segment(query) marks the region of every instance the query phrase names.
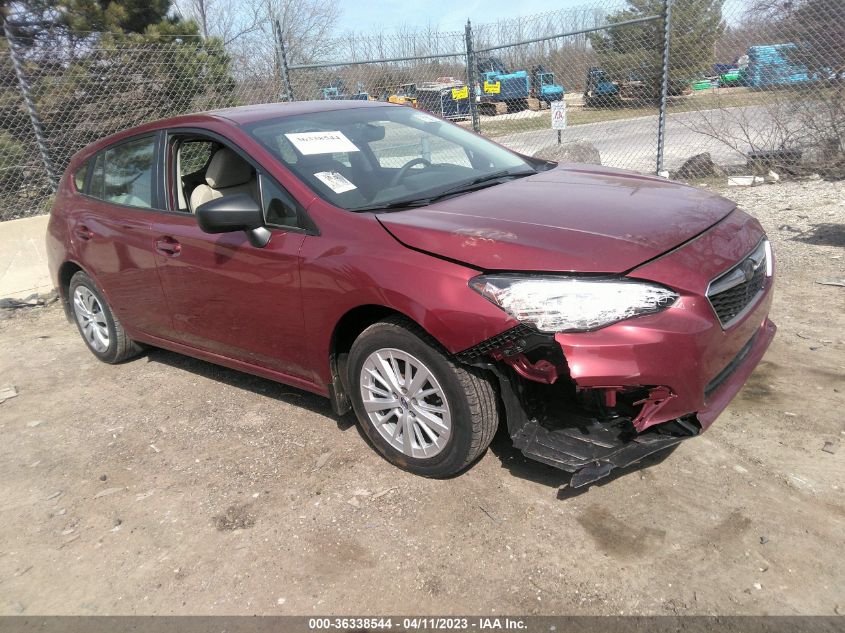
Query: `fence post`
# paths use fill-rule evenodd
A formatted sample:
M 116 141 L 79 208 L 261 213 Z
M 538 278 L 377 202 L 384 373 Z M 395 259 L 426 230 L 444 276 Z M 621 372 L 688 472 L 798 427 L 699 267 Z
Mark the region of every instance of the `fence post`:
M 658 120 L 658 135 L 657 156 L 656 172 L 659 176 L 664 170 L 665 129 L 667 101 L 669 85 L 670 43 L 671 11 L 671 6 L 672 0 L 663 0 L 663 8 L 662 12 L 663 22 L 662 78 Z
M 276 18 L 273 23 L 274 30 L 276 38 L 276 47 L 279 60 L 280 71 L 283 91 L 281 96 L 285 101 L 290 102 L 294 100 L 294 96 L 292 87 L 289 76 L 289 69 L 283 37 L 283 33 L 278 19 Z
M 468 92 L 472 127 L 475 132 L 480 132 L 480 125 L 477 108 L 476 97 L 475 69 L 476 63 L 473 47 L 471 21 L 468 18 L 465 30 L 466 61 L 467 67 L 467 74 Z
M 57 180 L 55 170 L 49 155 L 41 121 L 33 99 L 31 95 L 31 88 L 24 72 L 23 66 L 19 57 L 12 31 L 7 20 L 4 20 L 3 27 L 4 33 L 9 45 L 10 56 L 22 96 L 26 105 L 31 124 L 39 151 L 52 191 L 57 191 Z

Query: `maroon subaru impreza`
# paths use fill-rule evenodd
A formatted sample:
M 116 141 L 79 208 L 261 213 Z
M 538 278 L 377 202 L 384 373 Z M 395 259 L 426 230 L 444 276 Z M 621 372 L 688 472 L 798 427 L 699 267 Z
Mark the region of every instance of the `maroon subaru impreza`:
M 485 450 L 502 422 L 516 447 L 527 456 L 573 473 L 572 486 L 583 485 L 706 430 L 740 389 L 774 337 L 775 325 L 767 318 L 773 291 L 772 249 L 759 223 L 724 198 L 663 179 L 587 165 L 561 165 L 520 155 L 446 121 L 406 107 L 356 101 L 322 101 L 237 108 L 169 119 L 128 130 L 92 144 L 74 156 L 59 186 L 47 236 L 51 273 L 69 314 L 92 353 L 109 364 L 123 361 L 151 344 L 328 396 L 338 416 L 352 409 L 376 449 L 393 464 L 422 475 L 442 478 L 462 471 Z

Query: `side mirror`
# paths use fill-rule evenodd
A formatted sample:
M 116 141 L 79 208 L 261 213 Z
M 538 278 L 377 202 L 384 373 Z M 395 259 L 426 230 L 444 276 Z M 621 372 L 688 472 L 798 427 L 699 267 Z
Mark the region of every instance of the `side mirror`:
M 245 231 L 252 245 L 260 248 L 266 246 L 272 233 L 265 228 L 263 212 L 259 205 L 247 194 L 240 193 L 222 197 L 212 200 L 201 205 L 195 210 L 199 226 L 203 232 L 212 234 Z

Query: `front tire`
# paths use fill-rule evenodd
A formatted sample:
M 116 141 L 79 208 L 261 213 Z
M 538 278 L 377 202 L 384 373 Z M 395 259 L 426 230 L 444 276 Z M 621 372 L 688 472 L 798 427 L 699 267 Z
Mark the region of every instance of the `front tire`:
M 141 347 L 129 338 L 119 321 L 113 314 L 101 291 L 86 273 L 79 271 L 71 279 L 68 290 L 68 298 L 73 316 L 78 329 L 89 350 L 101 361 L 111 364 L 115 364 L 131 358 L 141 352 Z
M 362 332 L 351 348 L 347 366 L 347 382 L 356 414 L 364 431 L 375 447 L 389 462 L 411 472 L 428 477 L 443 478 L 459 473 L 476 460 L 491 443 L 499 422 L 497 396 L 489 378 L 480 370 L 459 365 L 449 358 L 435 341 L 420 328 L 406 319 L 392 318 L 372 325 Z

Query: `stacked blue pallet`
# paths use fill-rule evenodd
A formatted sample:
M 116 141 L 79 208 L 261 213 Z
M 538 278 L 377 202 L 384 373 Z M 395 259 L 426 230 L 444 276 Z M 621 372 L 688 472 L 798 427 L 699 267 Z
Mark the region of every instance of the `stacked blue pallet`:
M 792 59 L 790 52 L 797 49 L 796 44 L 787 44 L 752 46 L 747 50 L 748 60 L 748 65 L 743 72 L 744 84 L 754 88 L 763 88 L 771 86 L 794 84 L 806 82 L 810 79 L 806 67 Z

